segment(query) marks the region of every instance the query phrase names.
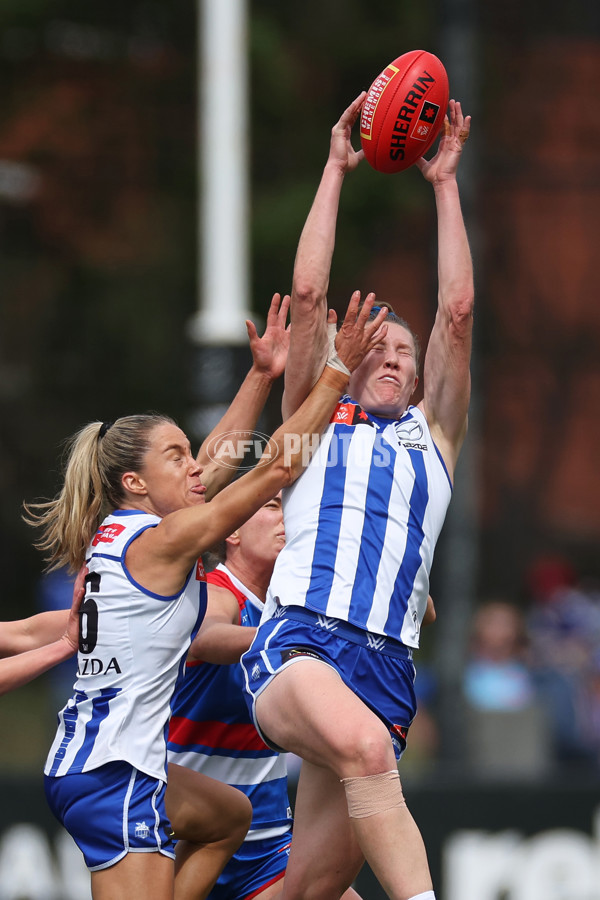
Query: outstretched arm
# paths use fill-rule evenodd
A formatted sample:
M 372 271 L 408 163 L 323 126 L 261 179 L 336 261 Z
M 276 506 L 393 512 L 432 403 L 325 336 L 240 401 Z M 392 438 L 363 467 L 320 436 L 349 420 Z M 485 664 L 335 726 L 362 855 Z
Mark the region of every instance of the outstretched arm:
M 287 419 L 301 404 L 320 375 L 327 358 L 327 292 L 335 239 L 336 225 L 341 189 L 346 172 L 354 170 L 364 155 L 362 150 L 354 151 L 351 141 L 351 130 L 357 119 L 365 96 L 363 91 L 345 111 L 332 130 L 329 155 L 318 189 L 299 241 L 294 268 L 291 307 L 291 341 L 285 376 L 285 387 L 282 405 L 283 419 Z
M 225 488 L 211 503 L 180 509 L 164 517 L 156 527 L 148 529 L 129 545 L 126 558 L 129 570 L 134 580 L 160 594 L 172 595 L 179 589 L 195 560 L 205 551 L 228 536 L 284 487 L 292 483 L 307 466 L 318 443 L 319 437 L 329 423 L 341 396 L 348 384 L 349 376 L 380 338 L 386 310 L 380 310 L 375 319 L 369 320 L 374 297 L 367 298 L 359 313 L 359 298 L 357 292 L 351 299 L 343 326 L 336 338 L 337 357 L 346 367 L 346 373 L 336 364 L 327 366 L 305 401 L 292 417 L 273 434 L 267 450 L 253 469 Z
M 472 260 L 462 213 L 456 175 L 463 147 L 470 131 L 470 116 L 464 117 L 459 101 L 451 100 L 443 134 L 436 156 L 430 161 L 422 159 L 416 163 L 424 176 L 434 187 L 438 222 L 438 308 L 424 363 L 424 396 L 422 407 L 451 476 L 466 432 L 470 389 L 470 370 L 474 293 Z
M 63 635 L 68 617 L 68 609 L 43 612 L 24 619 L 2 622 L 0 624 L 0 657 L 11 656 L 26 652 L 57 640 Z
M 83 568 L 79 573 L 75 582 L 71 610 L 62 612 L 63 622 L 62 636 L 52 642 L 18 654 L 9 658 L 0 660 L 0 695 L 27 683 L 57 664 L 71 657 L 77 651 L 79 630 L 79 608 L 84 595 L 84 580 L 87 569 Z
M 246 323 L 253 360 L 253 365 L 224 416 L 203 443 L 196 458 L 203 467 L 203 481 L 207 487 L 206 499 L 209 500 L 232 479 L 241 460 L 237 458 L 231 461 L 231 465 L 224 465 L 223 447 L 219 455 L 220 464 L 213 461 L 223 435 L 234 431 L 238 437 L 250 436 L 264 407 L 274 381 L 284 373 L 290 338 L 289 325 L 286 329 L 286 321 L 291 298 L 287 295 L 282 299 L 277 292 L 272 299 L 267 317 L 266 329 L 262 337 L 258 336 L 255 325 L 249 319 Z

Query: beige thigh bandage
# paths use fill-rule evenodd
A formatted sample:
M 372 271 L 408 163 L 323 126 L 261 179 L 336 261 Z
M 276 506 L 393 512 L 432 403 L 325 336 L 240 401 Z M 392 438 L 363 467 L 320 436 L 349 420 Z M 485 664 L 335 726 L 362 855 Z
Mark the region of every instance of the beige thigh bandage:
M 397 769 L 370 776 L 353 777 L 340 779 L 345 789 L 348 807 L 349 817 L 360 818 L 371 816 L 390 809 L 406 806 Z

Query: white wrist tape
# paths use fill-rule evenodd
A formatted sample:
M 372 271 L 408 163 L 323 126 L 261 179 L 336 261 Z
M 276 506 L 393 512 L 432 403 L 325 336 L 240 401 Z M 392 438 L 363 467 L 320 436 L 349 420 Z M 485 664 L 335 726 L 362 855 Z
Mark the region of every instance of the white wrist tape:
M 328 358 L 326 364 L 350 377 L 351 373 L 350 371 L 339 357 L 336 350 L 335 341 L 337 331 L 335 323 L 327 323 L 327 329 L 329 348 Z

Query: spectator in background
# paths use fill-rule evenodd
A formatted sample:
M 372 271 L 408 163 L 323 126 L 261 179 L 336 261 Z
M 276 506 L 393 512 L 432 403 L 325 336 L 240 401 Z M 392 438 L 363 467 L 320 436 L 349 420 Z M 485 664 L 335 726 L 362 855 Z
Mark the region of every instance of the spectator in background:
M 475 772 L 489 778 L 536 778 L 549 769 L 551 760 L 546 717 L 537 696 L 534 678 L 529 663 L 524 614 L 517 606 L 502 600 L 484 603 L 477 611 L 473 619 L 470 650 L 463 677 L 463 691 L 466 702 L 465 732 L 468 762 Z
M 464 695 L 473 708 L 489 710 L 514 710 L 529 707 L 535 698 L 535 687 L 526 656 L 527 643 L 524 616 L 518 608 L 504 601 L 495 601 L 484 604 L 477 610 L 472 627 L 470 654 L 464 673 Z
M 576 571 L 569 561 L 558 555 L 545 555 L 534 560 L 527 575 L 527 584 L 531 605 L 527 623 L 531 644 L 531 661 L 536 687 L 551 726 L 555 759 L 559 762 L 596 767 L 600 742 L 594 720 L 598 715 L 596 708 L 597 661 L 600 650 L 600 594 L 580 583 Z

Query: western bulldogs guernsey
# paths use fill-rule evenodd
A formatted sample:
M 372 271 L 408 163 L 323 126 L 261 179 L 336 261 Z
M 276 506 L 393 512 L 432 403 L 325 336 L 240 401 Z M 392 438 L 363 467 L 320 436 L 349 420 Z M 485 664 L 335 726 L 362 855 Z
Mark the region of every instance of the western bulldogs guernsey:
M 166 781 L 166 734 L 173 691 L 192 637 L 197 630 L 206 610 L 206 577 L 200 561 L 189 574 L 183 592 L 174 596 L 160 596 L 143 588 L 134 581 L 125 564 L 125 555 L 129 544 L 146 529 L 158 525 L 160 517 L 135 510 L 117 510 L 105 519 L 88 548 L 86 564 L 90 570 L 86 580 L 86 595 L 82 605 L 78 670 L 73 696 L 59 714 L 59 727 L 46 763 L 45 775 L 56 776 L 89 771 L 112 761 L 125 761 L 149 776 Z
M 304 474 L 285 492 L 283 501 L 286 543 L 276 562 L 266 604 L 305 606 L 318 613 L 350 622 L 362 629 L 394 638 L 409 647 L 418 648 L 421 622 L 426 608 L 433 553 L 453 491 L 449 477 L 421 409 L 411 405 L 399 421 L 369 415 L 346 395 L 340 402 L 316 452 Z
M 246 840 L 262 840 L 287 832 L 291 826 L 285 757 L 267 747 L 257 732 L 245 701 L 243 672 L 239 664 L 217 665 L 195 660 L 187 663 L 185 677 L 179 684 L 173 700 L 173 713 L 169 730 L 168 761 L 186 766 L 237 788 L 248 796 L 253 806 L 253 819 Z M 238 601 L 240 613 L 238 625 L 258 626 L 264 604 L 242 584 L 224 565 L 220 565 L 207 575 L 207 582 L 229 589 Z

